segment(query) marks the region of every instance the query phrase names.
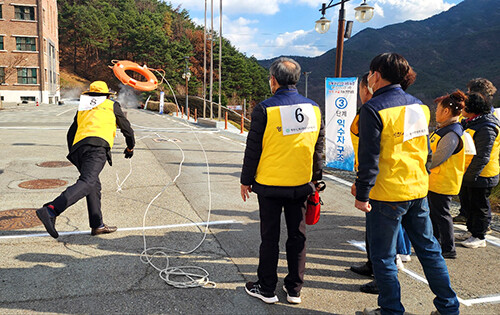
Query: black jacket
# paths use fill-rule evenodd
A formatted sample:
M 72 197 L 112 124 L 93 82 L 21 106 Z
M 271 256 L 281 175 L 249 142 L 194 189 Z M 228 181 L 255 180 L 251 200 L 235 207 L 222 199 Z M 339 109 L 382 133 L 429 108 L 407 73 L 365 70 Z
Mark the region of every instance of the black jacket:
M 112 161 L 110 149 L 109 144 L 103 139 L 99 137 L 88 137 L 83 139 L 74 145 L 73 143 L 78 127 L 77 119 L 78 115 L 78 111 L 74 118 L 74 120 L 68 131 L 67 136 L 67 142 L 69 153 L 67 157 L 72 162 L 71 154 L 83 145 L 87 145 L 105 147 L 107 150 L 107 158 L 109 165 L 112 165 Z M 134 149 L 135 143 L 134 132 L 128 120 L 125 116 L 120 106 L 119 102 L 114 101 L 113 109 L 116 120 L 117 125 L 120 129 L 126 140 L 127 147 L 130 149 Z
M 476 153 L 466 171 L 463 178 L 463 185 L 473 187 L 493 187 L 497 185 L 499 181 L 499 176 L 487 177 L 478 176 L 489 162 L 492 149 L 499 131 L 495 126 L 500 127 L 500 121 L 492 114 L 485 114 L 472 119 L 471 121 L 462 120 L 463 129 L 476 129 L 473 138 L 476 149 Z

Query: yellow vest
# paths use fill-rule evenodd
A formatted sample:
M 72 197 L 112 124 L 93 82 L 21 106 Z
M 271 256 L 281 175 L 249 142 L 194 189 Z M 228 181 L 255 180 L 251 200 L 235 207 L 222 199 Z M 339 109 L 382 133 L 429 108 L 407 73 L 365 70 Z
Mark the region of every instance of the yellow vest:
M 489 161 L 483 169 L 479 176 L 484 177 L 494 177 L 500 173 L 499 159 L 500 149 L 500 128 L 497 126 L 494 127 L 499 131 L 496 138 L 491 151 Z M 465 170 L 469 166 L 474 156 L 467 154 L 465 158 Z M 469 133 L 474 140 L 474 135 L 476 131 L 475 129 L 469 129 L 471 128 L 465 130 L 465 132 Z
M 116 118 L 114 114 L 114 101 L 107 99 L 104 102 L 89 110 L 78 111 L 77 118 L 77 126 L 78 126 L 73 143 L 73 145 L 88 137 L 99 137 L 103 139 L 108 143 L 110 148 L 112 148 L 115 135 L 116 135 Z
M 374 200 L 392 202 L 408 201 L 425 197 L 428 191 L 428 174 L 426 169 L 426 165 L 428 153 L 428 140 L 427 135 L 418 136 L 403 142 L 404 136 L 405 114 L 408 106 L 397 106 L 379 110 L 378 113 L 382 121 L 383 126 L 381 136 L 379 162 L 379 172 L 376 179 L 374 187 L 371 189 L 369 197 Z M 428 126 L 430 116 L 428 107 L 425 105 L 419 105 L 423 111 Z
M 350 127 L 351 138 L 352 146 L 353 144 L 354 156 L 354 170 L 358 172 L 358 164 L 359 166 L 358 157 L 359 137 L 359 114 L 357 114 L 354 119 Z
M 456 123 L 437 130 L 430 138 L 431 149 L 434 154 L 440 139 L 449 132 L 456 132 L 452 130 L 456 127 L 458 132 L 462 132 L 460 137 L 461 143 L 458 145 L 462 148 L 457 153 L 453 153 L 447 160 L 440 165 L 432 169 L 429 178 L 429 191 L 440 194 L 447 195 L 457 195 L 460 190 L 465 169 L 465 155 L 464 136 L 462 130 L 458 123 Z
M 256 182 L 263 185 L 274 186 L 287 186 L 287 187 L 303 185 L 311 181 L 313 169 L 313 156 L 321 125 L 321 113 L 319 107 L 311 104 L 303 104 L 301 105 L 313 107 L 314 117 L 308 117 L 316 120 L 316 129 L 303 131 L 298 133 L 284 135 L 285 131 L 283 126 L 280 108 L 286 106 L 275 106 L 266 108 L 267 116 L 267 122 L 262 142 L 262 151 L 255 177 Z

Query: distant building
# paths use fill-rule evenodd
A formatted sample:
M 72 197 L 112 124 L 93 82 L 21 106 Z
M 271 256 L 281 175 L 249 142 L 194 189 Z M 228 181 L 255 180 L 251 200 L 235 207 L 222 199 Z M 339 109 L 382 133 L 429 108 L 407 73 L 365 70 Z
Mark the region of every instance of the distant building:
M 58 103 L 60 96 L 58 29 L 57 0 L 0 0 L 0 96 L 2 101 L 20 103 L 24 101 L 47 103 Z

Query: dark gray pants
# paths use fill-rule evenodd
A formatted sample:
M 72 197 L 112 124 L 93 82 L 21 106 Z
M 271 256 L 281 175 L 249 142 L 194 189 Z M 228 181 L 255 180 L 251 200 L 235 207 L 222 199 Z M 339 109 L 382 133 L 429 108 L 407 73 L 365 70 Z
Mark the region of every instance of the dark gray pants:
M 106 153 L 107 148 L 88 145 L 83 145 L 70 155 L 70 160 L 77 168 L 80 173 L 80 176 L 75 184 L 71 185 L 53 201 L 47 204 L 52 204 L 57 215 L 59 215 L 72 205 L 84 197 L 86 197 L 89 216 L 89 223 L 91 228 L 96 228 L 102 225 L 101 198 L 101 184 L 99 179 L 99 175 L 103 168 L 107 160 Z
M 479 187 L 463 186 L 460 194 L 462 206 L 467 214 L 467 229 L 475 238 L 484 239 L 486 232 L 491 221 L 491 209 L 489 199 L 492 189 L 492 187 Z
M 452 196 L 440 194 L 429 191 L 427 196 L 430 210 L 430 217 L 432 222 L 434 235 L 441 245 L 442 252 L 455 252 L 454 232 L 453 221 L 450 211 Z
M 258 279 L 263 291 L 268 292 L 274 292 L 278 281 L 277 274 L 277 268 L 279 255 L 280 222 L 282 209 L 284 209 L 284 213 L 287 229 L 288 238 L 286 242 L 286 251 L 288 267 L 288 274 L 284 280 L 284 284 L 289 292 L 300 292 L 303 285 L 305 268 L 306 250 L 305 242 L 306 240 L 306 231 L 305 216 L 307 195 L 297 199 L 262 197 L 264 196 L 258 195 L 260 214 L 261 240 L 258 271 Z

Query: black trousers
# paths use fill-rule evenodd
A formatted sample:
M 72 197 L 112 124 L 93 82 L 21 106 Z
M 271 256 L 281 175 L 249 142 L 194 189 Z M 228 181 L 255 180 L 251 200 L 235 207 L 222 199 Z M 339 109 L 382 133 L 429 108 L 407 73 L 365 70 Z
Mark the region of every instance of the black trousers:
M 492 187 L 478 187 L 462 186 L 460 198 L 462 206 L 467 214 L 467 223 L 466 223 L 468 231 L 473 235 L 471 236 L 484 240 L 486 232 L 491 221 L 491 209 L 489 199 L 492 189 Z
M 483 240 L 491 220 L 491 209 L 489 197 L 491 193 L 492 187 L 478 187 L 462 186 L 462 190 L 460 190 L 460 201 L 462 204 L 462 208 L 465 208 L 465 212 L 467 215 L 467 230 L 475 237 Z
M 286 242 L 286 252 L 288 267 L 288 274 L 284 280 L 284 284 L 288 291 L 298 293 L 302 289 L 305 269 L 306 249 L 305 243 L 306 239 L 306 231 L 305 216 L 307 196 L 295 199 L 264 197 L 258 194 L 260 216 L 261 242 L 259 255 L 258 278 L 263 291 L 268 292 L 274 292 L 278 281 L 277 274 L 277 268 L 279 256 L 280 221 L 283 208 L 287 229 L 288 238 Z
M 465 192 L 464 192 L 466 189 L 464 185 L 462 184 L 459 194 L 460 203 L 461 205 L 459 211 L 459 215 L 460 215 L 466 218 L 468 217 L 467 209 L 465 209 L 464 205 L 466 201 L 463 199 L 464 197 Z
M 455 252 L 454 232 L 453 221 L 450 210 L 452 199 L 452 195 L 444 195 L 429 191 L 427 196 L 430 210 L 430 217 L 432 222 L 434 235 L 441 245 L 442 252 Z
M 102 225 L 101 198 L 101 184 L 99 179 L 99 175 L 103 168 L 107 160 L 106 154 L 107 148 L 88 145 L 83 145 L 72 153 L 70 157 L 71 162 L 75 165 L 80 173 L 80 175 L 76 183 L 70 186 L 53 201 L 48 203 L 54 206 L 56 214 L 59 215 L 72 205 L 86 196 L 87 205 L 89 216 L 89 223 L 91 228 L 96 228 Z

